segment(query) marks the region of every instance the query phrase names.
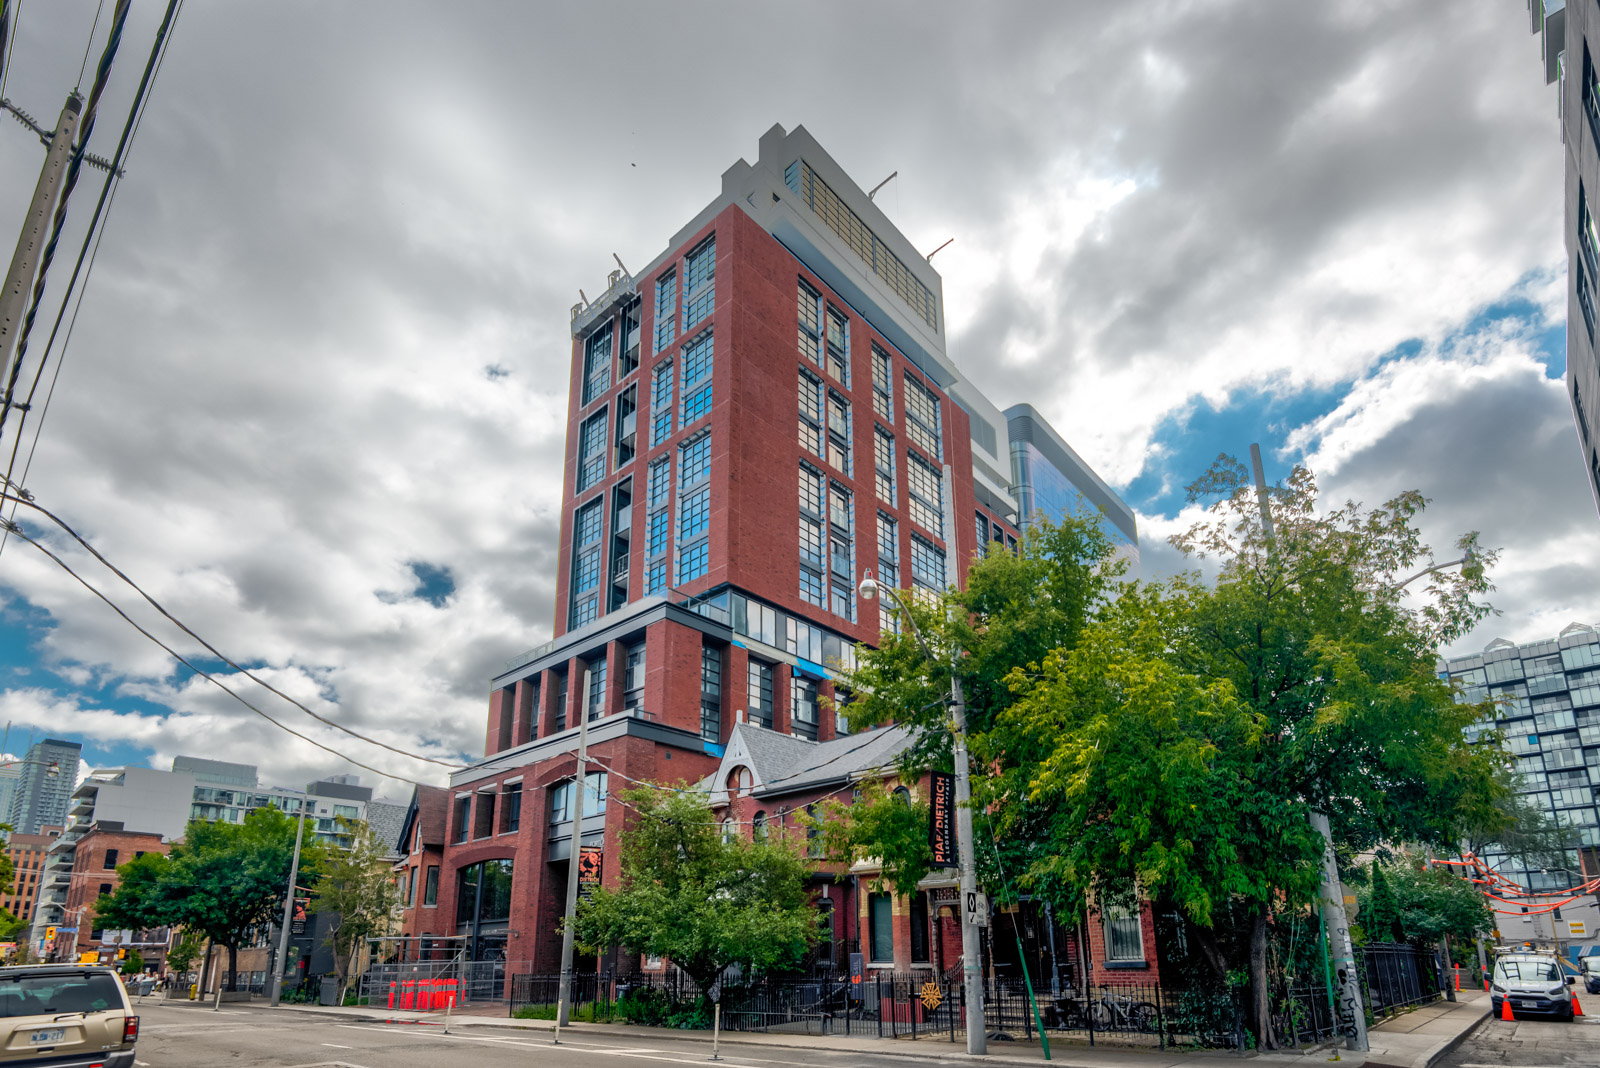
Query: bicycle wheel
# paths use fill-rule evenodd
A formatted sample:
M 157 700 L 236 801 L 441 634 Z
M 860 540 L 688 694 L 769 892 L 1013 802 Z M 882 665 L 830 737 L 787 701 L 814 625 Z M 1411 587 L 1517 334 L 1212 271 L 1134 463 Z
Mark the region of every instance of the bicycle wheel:
M 1088 1014 L 1089 1025 L 1091 1030 L 1109 1030 L 1113 1022 L 1113 1013 L 1111 1007 L 1103 1002 L 1095 1002 L 1089 1007 Z
M 1155 1004 L 1148 1002 L 1138 1002 L 1129 1007 L 1128 1014 L 1134 1030 L 1141 1033 L 1154 1033 L 1160 1029 L 1160 1013 L 1158 1008 Z

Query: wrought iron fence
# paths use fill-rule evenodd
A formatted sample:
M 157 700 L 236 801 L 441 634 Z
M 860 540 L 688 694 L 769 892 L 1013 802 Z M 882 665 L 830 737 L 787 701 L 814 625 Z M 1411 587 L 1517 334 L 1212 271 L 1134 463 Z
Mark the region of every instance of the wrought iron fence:
M 1021 979 L 990 979 L 983 982 L 985 1033 L 992 1039 L 1038 1040 L 1040 1032 L 1095 1044 L 1107 1041 L 1165 1049 L 1170 1046 L 1245 1049 L 1250 1042 L 1243 989 L 1128 981 L 1096 984 L 1087 989 L 1034 990 L 1033 1001 Z M 843 1035 L 960 1042 L 966 1038 L 966 995 L 960 978 L 929 972 L 871 974 L 855 981 L 839 975 L 725 981 L 720 988 L 723 1028 L 732 1031 Z M 609 976 L 575 975 L 573 981 L 573 1011 L 592 1005 L 594 1019 L 621 1017 L 642 1023 L 669 1023 L 673 1026 L 709 1026 L 711 1007 L 697 986 L 679 971 L 630 976 L 614 982 Z M 1432 954 L 1405 945 L 1375 945 L 1357 951 L 1367 1007 L 1380 1017 L 1441 996 Z M 1340 1032 L 1329 1007 L 1326 983 L 1305 982 L 1273 994 L 1271 1028 L 1281 1046 L 1302 1046 L 1333 1038 Z M 556 1006 L 559 975 L 523 974 L 511 976 L 510 1012 L 526 1006 Z
M 515 1016 L 519 1010 L 529 1006 L 556 1008 L 559 1002 L 561 978 L 559 974 L 527 974 L 512 975 L 508 1005 L 509 1014 Z M 572 1009 L 575 1013 L 587 1006 L 594 1006 L 593 1015 L 596 1019 L 611 1017 L 613 1008 L 612 993 L 613 987 L 610 976 L 576 973 L 571 976 L 570 996 L 572 1000 Z
M 1433 1002 L 1444 995 L 1437 964 L 1432 951 L 1398 943 L 1372 943 L 1355 949 L 1356 967 L 1360 977 L 1364 1007 L 1372 1021 L 1390 1017 L 1411 1006 Z M 1336 1021 L 1330 1003 L 1327 977 L 1315 977 L 1273 994 L 1273 1032 L 1281 1046 L 1299 1046 L 1325 1041 L 1346 1032 L 1354 1025 L 1350 1019 Z

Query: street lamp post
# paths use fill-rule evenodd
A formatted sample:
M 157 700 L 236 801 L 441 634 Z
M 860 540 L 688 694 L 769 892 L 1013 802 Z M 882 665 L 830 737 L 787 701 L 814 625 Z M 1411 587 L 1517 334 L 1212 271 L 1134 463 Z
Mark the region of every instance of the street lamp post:
M 967 1051 L 970 1056 L 986 1054 L 986 1031 L 979 931 L 966 904 L 977 893 L 970 798 L 969 758 L 967 749 L 964 689 L 955 667 L 958 650 L 952 648 L 949 662 L 951 727 L 953 751 L 960 901 L 963 956 L 962 961 L 966 1008 Z M 880 591 L 887 593 L 901 608 L 918 646 L 930 661 L 939 662 L 927 644 L 903 598 L 894 588 L 880 584 L 869 569 L 863 574 L 858 593 L 863 601 L 872 602 Z

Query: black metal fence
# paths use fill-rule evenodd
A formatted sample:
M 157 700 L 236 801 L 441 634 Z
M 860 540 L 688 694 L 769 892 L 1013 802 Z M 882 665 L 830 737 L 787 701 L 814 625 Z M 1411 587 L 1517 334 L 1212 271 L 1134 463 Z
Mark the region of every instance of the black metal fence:
M 1034 990 L 1031 1002 L 1027 985 L 1021 979 L 990 979 L 983 982 L 985 1032 L 990 1039 L 1036 1041 L 1041 1033 L 1094 1044 L 1106 1042 L 1165 1049 L 1170 1046 L 1245 1049 L 1252 1043 L 1243 989 L 1122 981 L 1094 985 L 1088 989 Z M 845 975 L 771 979 L 721 985 L 721 1027 L 727 1031 L 865 1036 L 900 1039 L 964 1042 L 967 1032 L 965 991 L 960 979 L 931 972 L 879 973 L 852 980 Z M 573 1012 L 591 1017 L 679 1027 L 710 1027 L 712 1008 L 697 986 L 680 972 L 612 978 L 590 974 L 574 976 Z M 1442 996 L 1433 954 L 1409 946 L 1380 944 L 1356 950 L 1368 1012 L 1379 1018 Z M 1323 1042 L 1342 1033 L 1329 1001 L 1326 981 L 1320 976 L 1272 995 L 1272 1030 L 1280 1045 L 1295 1047 Z M 511 977 L 510 1013 L 528 1006 L 556 1006 L 559 988 L 558 975 L 522 974 Z
M 1393 1016 L 1406 1008 L 1435 1001 L 1444 996 L 1437 962 L 1432 951 L 1398 943 L 1372 943 L 1354 950 L 1366 1013 L 1372 1022 Z M 1282 1046 L 1314 1044 L 1347 1032 L 1354 1025 L 1350 1018 L 1335 1020 L 1334 1006 L 1330 1005 L 1329 977 L 1324 974 L 1303 979 L 1288 989 L 1276 992 L 1273 998 L 1273 1033 Z M 1336 979 L 1333 994 L 1337 995 L 1338 987 Z

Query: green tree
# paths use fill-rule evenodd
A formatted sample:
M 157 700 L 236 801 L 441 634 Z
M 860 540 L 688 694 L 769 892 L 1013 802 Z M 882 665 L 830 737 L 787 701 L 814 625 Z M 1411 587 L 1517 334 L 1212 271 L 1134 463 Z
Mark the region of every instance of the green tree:
M 120 969 L 122 975 L 137 975 L 144 969 L 144 960 L 141 954 L 135 949 L 130 948 L 127 952 Z
M 329 916 L 328 944 L 332 952 L 342 1000 L 355 952 L 370 936 L 387 933 L 393 924 L 398 898 L 392 864 L 386 857 L 388 849 L 364 821 L 339 818 L 339 834 L 350 841 L 349 849 L 334 850 L 324 863 L 322 875 L 313 892 L 317 909 Z
M 185 930 L 177 942 L 167 951 L 166 963 L 169 970 L 178 973 L 185 973 L 189 971 L 202 951 L 203 939 Z
M 619 794 L 633 816 L 620 837 L 620 878 L 616 890 L 597 888 L 577 909 L 576 939 L 586 951 L 599 953 L 619 944 L 634 952 L 663 956 L 687 973 L 705 995 L 727 967 L 736 963 L 758 973 L 795 967 L 817 935 L 816 915 L 804 882 L 811 866 L 795 845 L 777 833 L 755 842 L 736 833 L 727 835 L 711 820 L 706 797 L 643 786 Z
M 1425 501 L 1409 492 L 1371 511 L 1353 503 L 1323 510 L 1311 474 L 1300 467 L 1270 493 L 1275 538 L 1266 538 L 1251 480 L 1242 465 L 1224 456 L 1190 489 L 1191 499 L 1214 501 L 1207 518 L 1171 541 L 1183 554 L 1214 561 L 1215 579 L 1192 573 L 1157 583 L 1119 585 L 1110 542 L 1093 516 L 1030 534 L 1018 558 L 993 553 L 972 567 L 967 589 L 912 608 L 923 642 L 908 633 L 860 654 L 852 714 L 921 728 L 912 764 L 940 767 L 948 750 L 948 650 L 968 692 L 978 831 L 980 871 L 992 891 L 1033 892 L 1064 912 L 1147 897 L 1171 906 L 1220 980 L 1241 967 L 1251 976 L 1251 1007 L 1263 1047 L 1268 1045 L 1266 951 L 1270 913 L 1315 901 L 1322 846 L 1307 813 L 1325 812 L 1340 850 L 1355 854 L 1401 840 L 1451 849 L 1466 828 L 1502 826 L 1499 750 L 1468 745 L 1464 733 L 1487 709 L 1455 704 L 1451 687 L 1435 676 L 1436 649 L 1484 617 L 1489 553 L 1470 535 L 1458 544 L 1472 552 L 1465 568 L 1431 571 L 1411 602 L 1398 589 L 1408 576 L 1435 563 L 1415 526 Z M 913 843 L 873 841 L 866 806 L 855 832 L 836 835 L 856 858 Z M 1219 938 L 1221 921 L 1241 928 Z
M 1375 902 L 1380 878 L 1389 897 L 1399 941 L 1403 940 L 1425 945 L 1435 944 L 1446 938 L 1457 944 L 1467 943 L 1494 929 L 1494 916 L 1479 888 L 1446 866 L 1430 865 L 1419 857 L 1403 855 L 1391 863 L 1373 862 L 1371 896 Z
M 102 895 L 93 907 L 99 922 L 108 927 L 141 928 L 175 925 L 203 935 L 227 949 L 231 989 L 236 989 L 238 949 L 253 928 L 273 922 L 281 913 L 295 839 L 295 821 L 273 807 L 251 811 L 240 824 L 191 821 L 183 841 L 175 845 L 168 855 L 149 853 L 118 867 L 119 885 L 111 895 Z M 308 839 L 302 850 L 300 870 L 304 879 L 314 879 L 321 866 L 323 850 L 315 839 Z
M 1406 932 L 1401 922 L 1400 907 L 1384 873 L 1384 865 L 1378 861 L 1370 864 L 1370 889 L 1368 895 L 1367 908 L 1363 910 L 1363 926 L 1374 941 L 1406 942 Z

